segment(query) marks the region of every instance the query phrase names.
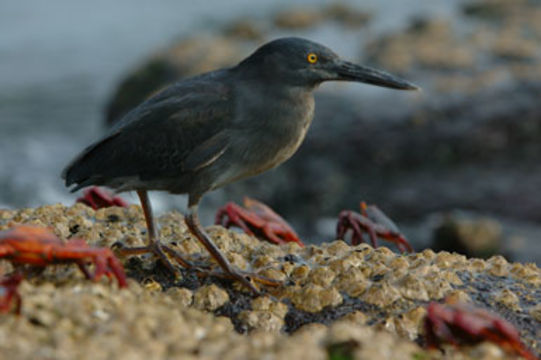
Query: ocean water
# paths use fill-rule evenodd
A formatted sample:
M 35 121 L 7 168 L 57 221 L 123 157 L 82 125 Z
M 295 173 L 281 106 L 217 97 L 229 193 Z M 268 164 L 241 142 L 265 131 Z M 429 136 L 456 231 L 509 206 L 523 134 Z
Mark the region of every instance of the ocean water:
M 318 4 L 324 1 L 302 1 L 268 0 L 255 2 L 248 0 L 233 0 L 226 2 L 215 0 L 197 2 L 166 0 L 152 2 L 140 0 L 98 1 L 88 2 L 68 0 L 43 1 L 37 0 L 17 1 L 1 0 L 0 10 L 0 207 L 14 208 L 55 203 L 72 204 L 75 198 L 64 186 L 60 178 L 60 172 L 73 156 L 103 133 L 103 108 L 108 98 L 121 78 L 150 54 L 164 48 L 176 39 L 205 29 L 214 28 L 242 15 L 262 16 L 287 8 Z M 456 10 L 456 2 L 428 0 L 397 0 L 381 1 L 346 1 L 359 9 L 372 11 L 375 16 L 368 30 L 372 33 L 392 30 L 404 26 L 408 18 L 422 14 L 449 15 Z M 348 52 L 348 42 L 325 38 L 325 34 L 314 34 L 313 39 L 331 43 L 338 52 Z M 177 206 L 176 201 L 159 194 L 155 196 L 158 210 Z M 137 202 L 135 196 L 130 195 L 128 201 Z

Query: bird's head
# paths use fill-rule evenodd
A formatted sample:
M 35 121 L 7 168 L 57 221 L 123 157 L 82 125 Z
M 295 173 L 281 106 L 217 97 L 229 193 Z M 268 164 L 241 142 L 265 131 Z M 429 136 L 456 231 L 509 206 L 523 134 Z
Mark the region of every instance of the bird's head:
M 241 62 L 236 68 L 247 76 L 297 86 L 313 87 L 325 81 L 348 81 L 361 82 L 384 87 L 406 90 L 415 90 L 419 89 L 416 85 L 392 75 L 386 72 L 355 64 L 342 59 L 330 49 L 320 44 L 301 38 L 290 37 L 274 40 L 263 45 L 250 56 Z

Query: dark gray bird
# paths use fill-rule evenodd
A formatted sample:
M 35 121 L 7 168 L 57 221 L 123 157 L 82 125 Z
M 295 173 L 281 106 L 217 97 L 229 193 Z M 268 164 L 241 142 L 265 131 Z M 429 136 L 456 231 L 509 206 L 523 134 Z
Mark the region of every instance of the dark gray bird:
M 174 272 L 174 267 L 167 258 L 165 252 L 182 261 L 179 255 L 158 241 L 150 203 L 147 194 L 148 190 L 161 190 L 176 194 L 189 194 L 189 208 L 185 221 L 191 232 L 200 240 L 226 273 L 257 292 L 248 275 L 232 267 L 200 225 L 197 213 L 198 203 L 205 193 L 235 181 L 261 173 L 280 164 L 292 156 L 302 142 L 313 118 L 314 108 L 313 90 L 324 81 L 353 81 L 402 90 L 418 90 L 415 85 L 385 72 L 357 65 L 343 60 L 325 46 L 300 38 L 281 38 L 265 44 L 236 66 L 207 73 L 178 82 L 145 101 L 130 112 L 103 138 L 88 147 L 68 165 L 62 174 L 67 186 L 76 184 L 72 191 L 91 185 L 104 185 L 120 191 L 136 190 L 140 199 L 148 227 L 148 247 L 131 249 L 131 253 L 153 252 Z

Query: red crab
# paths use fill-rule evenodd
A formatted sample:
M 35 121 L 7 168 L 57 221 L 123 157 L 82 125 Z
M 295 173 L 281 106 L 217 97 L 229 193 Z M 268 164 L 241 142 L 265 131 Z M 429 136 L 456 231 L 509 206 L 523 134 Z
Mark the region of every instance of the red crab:
M 104 275 L 116 278 L 120 287 L 127 287 L 126 278 L 122 265 L 109 248 L 90 247 L 83 239 L 72 239 L 64 243 L 45 227 L 21 226 L 0 232 L 0 259 L 6 259 L 15 264 L 26 264 L 39 267 L 44 267 L 51 264 L 68 263 L 76 263 L 80 269 L 88 279 L 98 280 Z M 91 261 L 95 267 L 94 274 L 90 273 L 86 266 Z
M 16 314 L 20 314 L 21 304 L 21 297 L 17 289 L 19 285 L 23 278 L 22 274 L 16 273 L 16 274 L 0 279 L 0 313 L 6 313 L 10 311 L 12 302 L 15 301 L 15 310 Z
M 354 212 L 349 210 L 343 210 L 339 215 L 336 238 L 344 239 L 350 229 L 352 233 L 351 238 L 352 245 L 357 245 L 364 242 L 363 235 L 363 230 L 367 232 L 370 238 L 373 247 L 377 247 L 377 238 L 380 237 L 388 241 L 395 243 L 400 251 L 405 252 L 413 252 L 414 250 L 407 240 L 400 232 L 395 224 L 378 208 L 374 205 L 368 205 L 364 202 L 360 203 L 361 213 Z
M 476 344 L 485 341 L 493 342 L 497 344 L 507 351 L 512 351 L 528 360 L 534 360 L 539 359 L 531 353 L 521 341 L 519 333 L 512 324 L 497 316 L 483 309 L 477 308 L 464 304 L 440 304 L 432 301 L 427 307 L 427 314 L 424 322 L 426 345 L 429 348 L 438 348 L 444 343 L 449 343 L 455 346 L 467 344 Z
M 276 244 L 284 244 L 288 242 L 295 242 L 303 247 L 304 245 L 296 233 L 287 222 L 270 208 L 264 204 L 248 197 L 244 197 L 244 208 L 231 201 L 217 211 L 215 220 L 215 224 L 219 224 L 225 227 L 235 226 L 239 227 L 247 234 L 252 235 L 256 234 L 269 241 Z
M 91 207 L 95 210 L 108 207 L 115 206 L 122 207 L 126 207 L 129 205 L 123 199 L 117 196 L 113 196 L 107 191 L 102 188 L 95 186 L 93 186 L 88 188 L 83 191 L 83 196 L 78 198 L 76 201 L 87 205 Z

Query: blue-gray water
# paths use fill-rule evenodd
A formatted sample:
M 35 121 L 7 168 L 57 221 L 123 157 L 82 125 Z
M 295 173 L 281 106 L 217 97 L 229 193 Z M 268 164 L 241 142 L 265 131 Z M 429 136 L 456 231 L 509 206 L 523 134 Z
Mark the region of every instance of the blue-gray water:
M 66 0 L 45 1 L 35 0 L 20 1 L 4 0 L 0 4 L 0 207 L 13 207 L 34 206 L 59 202 L 71 204 L 74 198 L 64 187 L 59 177 L 62 168 L 73 156 L 102 132 L 102 109 L 109 95 L 124 74 L 152 53 L 166 47 L 175 39 L 203 29 L 214 28 L 242 15 L 261 16 L 292 7 L 320 3 L 324 1 L 304 1 L 268 0 L 255 2 L 248 0 L 233 0 L 225 2 L 217 0 L 199 2 L 167 0 L 157 1 L 129 0 L 111 1 L 101 0 L 89 2 Z M 424 13 L 449 15 L 454 11 L 456 3 L 443 0 L 416 0 L 362 1 L 348 2 L 361 9 L 373 12 L 376 17 L 366 31 L 372 33 L 390 30 L 404 26 L 408 18 Z M 326 33 L 308 34 L 314 39 L 331 44 L 338 52 L 347 53 L 350 47 L 345 39 L 329 39 Z

